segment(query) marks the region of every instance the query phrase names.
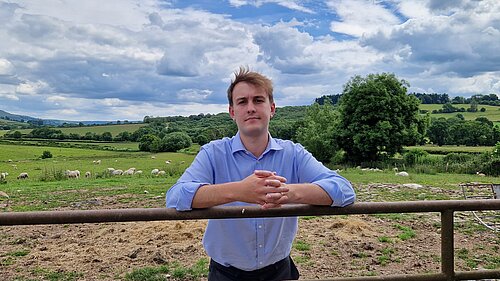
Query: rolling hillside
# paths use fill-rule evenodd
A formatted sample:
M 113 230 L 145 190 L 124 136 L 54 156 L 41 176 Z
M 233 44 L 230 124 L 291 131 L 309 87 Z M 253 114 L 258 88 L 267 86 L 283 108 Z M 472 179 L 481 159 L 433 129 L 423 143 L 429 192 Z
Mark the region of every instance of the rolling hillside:
M 473 120 L 479 117 L 485 117 L 492 121 L 496 122 L 500 122 L 500 106 L 478 105 L 478 109 L 484 108 L 487 110 L 484 112 L 464 112 L 446 113 L 432 114 L 429 116 L 437 118 L 441 117 L 448 118 L 455 116 L 458 113 L 462 114 L 466 120 Z M 428 110 L 430 114 L 433 110 L 437 110 L 442 109 L 443 104 L 422 104 L 418 107 L 422 110 Z M 470 104 L 453 104 L 454 107 L 459 108 L 466 108 L 464 109 L 470 108 Z

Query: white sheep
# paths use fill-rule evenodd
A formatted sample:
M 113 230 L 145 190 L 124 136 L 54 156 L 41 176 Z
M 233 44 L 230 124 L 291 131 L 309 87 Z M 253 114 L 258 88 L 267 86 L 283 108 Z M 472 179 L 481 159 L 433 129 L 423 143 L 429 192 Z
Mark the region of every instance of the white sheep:
M 85 178 L 90 178 L 91 176 L 91 172 L 89 171 L 88 170 L 85 174 Z
M 113 175 L 121 175 L 123 174 L 123 170 L 119 169 L 115 169 L 117 170 L 114 170 L 110 173 Z
M 97 164 L 97 165 L 101 164 L 101 160 L 95 160 L 94 159 L 93 164 Z
M 162 170 L 160 170 L 157 174 L 157 176 L 165 176 L 166 174 L 166 172 Z
M 129 168 L 128 170 L 124 171 L 122 175 L 133 175 L 136 169 L 137 168 Z
M 166 160 L 165 163 L 168 164 L 166 165 L 171 164 L 171 160 Z
M 477 175 L 483 177 L 487 176 L 485 174 L 480 172 L 476 172 Z
M 137 172 L 136 170 L 134 174 L 139 174 L 139 175 L 143 174 L 143 171 L 141 170 L 137 170 Z
M 402 171 L 394 174 L 397 176 L 401 176 L 406 177 L 410 175 L 407 173 L 408 172 Z
M 24 172 L 22 172 L 22 174 L 21 172 L 17 178 L 18 179 L 28 179 L 29 177 L 28 173 Z
M 156 157 L 155 156 L 151 156 L 151 159 L 156 159 Z
M 7 172 L 3 172 L 1 173 L 0 174 L 0 179 L 6 179 L 6 178 L 9 174 Z
M 76 178 L 76 179 L 80 178 L 80 171 L 78 170 L 67 170 L 66 169 L 65 174 L 68 178 Z
M 159 171 L 160 170 L 156 168 L 151 171 L 151 175 L 157 175 Z

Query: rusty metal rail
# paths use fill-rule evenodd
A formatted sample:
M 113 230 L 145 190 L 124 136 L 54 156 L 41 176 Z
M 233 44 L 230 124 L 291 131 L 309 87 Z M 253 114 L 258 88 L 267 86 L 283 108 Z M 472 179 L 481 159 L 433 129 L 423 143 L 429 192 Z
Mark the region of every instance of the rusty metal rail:
M 215 219 L 236 218 L 267 217 L 298 216 L 327 215 L 377 214 L 384 213 L 410 213 L 437 212 L 441 213 L 441 273 L 396 275 L 388 276 L 336 278 L 328 280 L 334 281 L 409 280 L 430 280 L 442 280 L 446 281 L 459 280 L 500 279 L 500 270 L 487 270 L 459 272 L 454 271 L 454 211 L 500 210 L 500 200 L 492 200 L 448 200 L 426 201 L 388 202 L 361 202 L 342 208 L 337 208 L 303 205 L 288 205 L 278 209 L 264 210 L 258 207 L 215 207 L 207 209 L 198 209 L 187 212 L 178 212 L 174 209 L 164 208 L 138 209 L 109 209 L 93 210 L 59 211 L 25 212 L 0 213 L 0 226 L 19 225 L 91 223 L 145 221 L 171 220 Z

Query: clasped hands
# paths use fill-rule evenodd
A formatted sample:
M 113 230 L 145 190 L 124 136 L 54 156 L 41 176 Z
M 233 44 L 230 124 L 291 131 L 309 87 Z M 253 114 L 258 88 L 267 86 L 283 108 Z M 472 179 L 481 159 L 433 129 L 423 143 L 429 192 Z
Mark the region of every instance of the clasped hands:
M 248 196 L 245 201 L 252 203 L 256 203 L 260 205 L 265 209 L 274 208 L 279 208 L 283 204 L 289 203 L 290 199 L 289 189 L 286 184 L 287 179 L 278 175 L 274 172 L 262 170 L 255 170 L 253 174 L 243 180 L 252 188 L 246 189 L 244 196 Z

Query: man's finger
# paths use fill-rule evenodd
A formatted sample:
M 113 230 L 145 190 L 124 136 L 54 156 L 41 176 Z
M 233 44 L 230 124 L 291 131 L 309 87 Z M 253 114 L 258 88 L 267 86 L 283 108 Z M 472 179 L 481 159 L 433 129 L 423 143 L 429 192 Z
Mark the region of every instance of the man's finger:
M 256 170 L 254 171 L 254 175 L 255 175 L 259 177 L 269 177 L 274 175 L 273 172 L 265 170 Z
M 281 207 L 281 204 L 270 203 L 266 203 L 262 205 L 263 210 L 264 209 L 279 208 Z

